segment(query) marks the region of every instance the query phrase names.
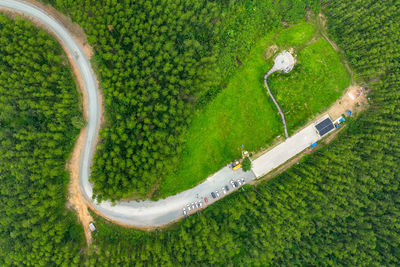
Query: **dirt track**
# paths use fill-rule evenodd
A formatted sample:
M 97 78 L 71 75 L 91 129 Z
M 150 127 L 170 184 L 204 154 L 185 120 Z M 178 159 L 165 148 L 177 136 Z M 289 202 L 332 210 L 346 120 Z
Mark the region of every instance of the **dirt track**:
M 70 173 L 70 182 L 68 188 L 68 201 L 77 213 L 79 219 L 82 224 L 84 231 L 86 242 L 88 246 L 91 244 L 92 240 L 91 232 L 89 228 L 89 224 L 93 219 L 88 210 L 89 205 L 82 193 L 79 181 L 79 158 L 83 144 L 86 128 L 83 128 L 80 133 L 74 147 L 70 160 L 67 164 L 67 168 Z M 89 45 L 85 34 L 78 24 L 74 24 L 69 17 L 62 14 L 50 6 L 39 3 L 36 1 L 30 0 L 28 1 L 40 7 L 59 21 L 65 27 L 69 30 L 75 40 L 80 44 L 89 60 L 90 60 L 93 54 L 93 50 Z M 86 91 L 84 89 L 84 83 L 77 67 L 71 59 L 72 56 L 65 47 L 64 50 L 67 54 L 78 84 L 79 89 L 83 96 L 82 99 L 83 114 L 86 121 L 88 116 Z
M 93 219 L 88 211 L 88 206 L 84 198 L 80 189 L 79 180 L 79 159 L 80 153 L 84 139 L 84 133 L 85 129 L 82 129 L 76 142 L 70 160 L 67 164 L 67 168 L 70 173 L 70 180 L 68 188 L 68 202 L 72 205 L 74 209 L 77 213 L 78 217 L 81 222 L 83 226 L 86 240 L 88 247 L 91 243 L 92 239 L 91 232 L 88 226 Z
M 88 211 L 89 206 L 81 191 L 79 181 L 79 158 L 85 134 L 86 128 L 84 128 L 80 132 L 69 160 L 66 165 L 66 167 L 70 173 L 70 182 L 68 188 L 68 200 L 67 207 L 71 206 L 76 212 L 83 226 L 86 240 L 88 247 L 91 243 L 92 239 L 91 232 L 88 225 L 93 219 Z M 50 6 L 31 0 L 27 1 L 44 10 L 54 18 L 58 20 L 65 28 L 67 28 L 76 42 L 81 45 L 82 49 L 88 58 L 90 59 L 93 54 L 92 48 L 87 44 L 86 37 L 83 30 L 76 24 L 72 23 L 70 19 Z M 67 49 L 63 46 L 63 42 L 59 42 L 66 54 L 68 58 L 80 91 L 83 97 L 81 99 L 84 118 L 87 122 L 87 97 L 84 88 L 84 83 L 77 67 L 72 59 L 72 56 Z M 45 25 L 34 18 L 21 13 L 6 8 L 0 7 L 0 11 L 7 13 L 12 17 L 19 16 L 24 17 L 28 19 L 37 26 L 45 30 L 50 34 L 54 36 L 54 33 Z

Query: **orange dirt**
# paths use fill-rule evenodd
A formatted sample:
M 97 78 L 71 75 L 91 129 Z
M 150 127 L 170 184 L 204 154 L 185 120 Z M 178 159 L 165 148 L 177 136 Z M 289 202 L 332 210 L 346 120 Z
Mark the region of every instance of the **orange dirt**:
M 319 118 L 328 113 L 332 120 L 336 120 L 343 114 L 345 114 L 346 110 L 351 110 L 352 114 L 356 114 L 367 108 L 368 104 L 367 96 L 365 92 L 362 87 L 354 85 L 350 85 L 345 91 L 341 98 L 334 103 L 327 111 L 318 116 L 313 118 L 311 122 L 307 123 L 306 127 L 307 126 L 314 121 Z M 257 184 L 262 181 L 268 180 L 282 173 L 291 167 L 299 161 L 304 155 L 309 154 L 316 149 L 318 149 L 318 146 L 314 148 L 309 148 L 305 150 L 280 166 L 266 175 L 260 179 L 250 183 L 253 184 Z M 347 126 L 345 125 L 330 134 L 322 140 L 323 143 L 328 144 Z M 276 145 L 274 145 L 261 152 L 259 152 L 255 155 L 260 155 L 273 148 Z
M 92 240 L 91 232 L 89 228 L 89 223 L 93 220 L 91 216 L 88 211 L 88 207 L 80 189 L 79 180 L 79 159 L 80 153 L 84 139 L 86 129 L 84 127 L 81 131 L 77 140 L 69 162 L 68 162 L 66 167 L 70 172 L 70 182 L 68 188 L 69 195 L 68 196 L 68 201 L 73 207 L 76 212 L 77 212 L 79 219 L 83 225 L 86 241 L 88 246 L 91 244 Z
M 352 85 L 347 88 L 345 92 L 340 99 L 335 102 L 327 111 L 327 112 L 334 121 L 343 114 L 345 114 L 346 110 L 350 110 L 354 113 L 357 113 L 362 110 L 366 107 L 368 103 L 366 94 L 361 86 Z
M 72 205 L 78 216 L 83 226 L 86 240 L 88 246 L 91 244 L 92 240 L 91 232 L 89 228 L 89 222 L 93 221 L 93 219 L 88 211 L 88 207 L 92 207 L 91 206 L 82 194 L 79 183 L 79 158 L 84 139 L 86 128 L 83 128 L 80 133 L 70 158 L 69 162 L 67 162 L 66 167 L 71 172 L 71 177 L 68 189 L 69 193 L 67 207 Z M 66 16 L 62 14 L 50 6 L 38 2 L 33 0 L 27 0 L 30 2 L 46 11 L 51 16 L 59 21 L 63 26 L 67 28 L 77 43 L 81 45 L 86 56 L 90 59 L 93 54 L 92 48 L 88 45 L 84 31 L 78 25 L 74 23 Z M 82 101 L 84 117 L 87 122 L 87 97 L 84 88 L 84 84 L 76 65 L 72 62 L 72 57 L 60 42 L 60 44 L 67 55 L 69 61 L 76 78 L 79 88 L 83 96 Z M 32 17 L 24 15 L 23 13 L 17 12 L 4 8 L 0 8 L 0 11 L 5 12 L 12 17 L 20 16 L 28 19 L 37 26 L 44 29 L 50 34 L 54 36 L 54 34 L 48 27 Z M 100 91 L 101 122 L 104 123 L 103 110 L 102 111 L 103 98 Z

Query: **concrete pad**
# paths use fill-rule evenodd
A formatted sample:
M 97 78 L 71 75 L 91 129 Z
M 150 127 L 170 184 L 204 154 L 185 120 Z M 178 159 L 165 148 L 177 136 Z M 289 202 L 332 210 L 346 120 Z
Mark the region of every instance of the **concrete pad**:
M 321 139 L 316 130 L 313 123 L 305 128 L 294 135 L 287 139 L 282 143 L 272 149 L 252 162 L 252 170 L 257 177 L 261 177 L 284 163 L 301 152 L 308 147 L 313 143 Z

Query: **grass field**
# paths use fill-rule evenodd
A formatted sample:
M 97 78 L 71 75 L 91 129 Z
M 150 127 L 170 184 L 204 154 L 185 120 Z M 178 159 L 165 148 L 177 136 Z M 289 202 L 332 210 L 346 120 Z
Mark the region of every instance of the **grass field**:
M 293 70 L 288 74 L 274 73 L 269 79 L 269 86 L 285 114 L 289 133 L 291 133 L 310 119 L 316 114 L 323 112 L 328 106 L 341 96 L 343 89 L 349 85 L 350 81 L 350 77 L 339 57 L 327 41 L 323 39 L 320 39 L 303 49 L 298 53 L 297 62 Z
M 311 44 L 300 51 L 295 48 L 301 49 L 313 37 L 315 30 L 312 24 L 302 23 L 283 30 L 278 34 L 272 33 L 260 39 L 247 58 L 234 74 L 225 88 L 207 107 L 197 111 L 188 130 L 185 138 L 186 142 L 182 156 L 177 171 L 164 179 L 157 195 L 163 197 L 176 193 L 194 186 L 225 165 L 241 155 L 241 144 L 247 151 L 257 151 L 269 144 L 279 135 L 283 135 L 283 128 L 279 114 L 267 94 L 263 84 L 263 76 L 273 64 L 272 58 L 264 60 L 264 53 L 268 47 L 274 44 L 279 44 L 279 49 L 293 47 L 298 55 L 298 62 L 290 74 L 275 74 L 269 77 L 270 86 L 287 115 L 290 132 L 302 124 L 313 115 L 321 111 L 338 98 L 349 82 L 345 67 L 341 64 L 339 56 L 329 45 L 326 41 L 321 39 Z
M 304 22 L 294 25 L 290 27 L 284 31 L 275 38 L 274 43 L 278 45 L 280 47 L 285 47 L 300 46 L 302 45 L 312 38 L 315 32 L 315 27 L 311 24 Z

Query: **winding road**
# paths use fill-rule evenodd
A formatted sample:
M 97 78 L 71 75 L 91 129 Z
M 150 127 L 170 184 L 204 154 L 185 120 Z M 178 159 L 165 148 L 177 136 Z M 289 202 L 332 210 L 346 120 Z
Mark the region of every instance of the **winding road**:
M 115 222 L 136 227 L 155 227 L 167 224 L 184 217 L 182 208 L 189 204 L 207 197 L 209 201 L 207 206 L 215 201 L 209 194 L 213 191 L 222 191 L 223 186 L 228 185 L 230 189 L 228 193 L 234 192 L 229 180 L 243 178 L 248 182 L 264 175 L 282 164 L 312 144 L 320 139 L 312 124 L 297 133 L 255 160 L 252 165 L 252 171 L 232 170 L 231 166 L 226 166 L 197 186 L 173 196 L 157 201 L 137 201 L 119 202 L 114 205 L 108 201 L 98 203 L 92 200 L 93 192 L 92 186 L 89 180 L 91 163 L 97 142 L 101 116 L 100 95 L 95 76 L 89 60 L 78 43 L 63 25 L 39 7 L 27 2 L 19 0 L 0 0 L 0 7 L 12 11 L 21 13 L 25 16 L 43 25 L 56 36 L 79 71 L 83 83 L 87 105 L 85 112 L 87 116 L 87 122 L 85 134 L 80 156 L 79 176 L 80 186 L 84 197 L 92 203 L 92 207 L 102 216 Z

